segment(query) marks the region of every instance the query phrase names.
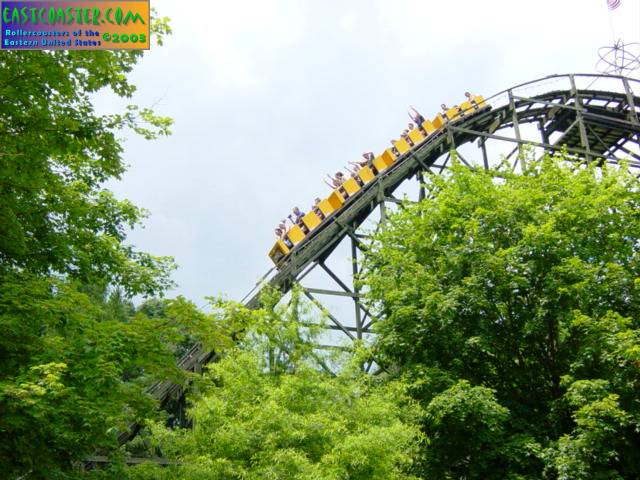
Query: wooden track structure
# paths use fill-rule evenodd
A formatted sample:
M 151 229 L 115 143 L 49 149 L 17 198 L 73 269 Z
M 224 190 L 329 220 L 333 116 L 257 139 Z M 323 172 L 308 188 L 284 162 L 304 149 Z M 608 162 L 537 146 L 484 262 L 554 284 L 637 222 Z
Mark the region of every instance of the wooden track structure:
M 460 162 L 471 168 L 490 168 L 498 159 L 488 154 L 488 146 L 498 143 L 505 151 L 504 160 L 512 162 L 514 170 L 518 167 L 518 152 L 524 144 L 541 153 L 564 151 L 582 161 L 614 164 L 624 158 L 640 172 L 640 98 L 633 90 L 640 92 L 640 81 L 620 76 L 584 74 L 553 75 L 512 87 L 486 99 L 491 108 L 449 124 L 442 130 L 400 157 L 391 168 L 381 173 L 356 196 L 349 198 L 341 209 L 293 249 L 279 269 L 271 269 L 242 302 L 251 309 L 259 307 L 261 290 L 266 284 L 285 293 L 317 267 L 321 269 L 337 284 L 337 290 L 301 288 L 308 298 L 322 308 L 317 295 L 339 295 L 351 298 L 354 302 L 355 322 L 350 326 L 325 310 L 330 321 L 328 328 L 342 333 L 352 339 L 359 339 L 370 332 L 374 318 L 360 302 L 357 287 L 342 279 L 326 265 L 326 261 L 345 238 L 351 242 L 353 274 L 358 274 L 357 253 L 367 238 L 357 230 L 373 212 L 378 210 L 380 222 L 386 218 L 385 204 L 401 202 L 393 194 L 406 180 L 418 180 L 421 186 L 424 175 L 441 174 L 451 160 L 451 152 L 455 151 Z M 179 362 L 180 367 L 189 371 L 200 371 L 204 365 L 214 359 L 215 354 L 196 343 Z M 172 403 L 180 403 L 183 396 L 182 388 L 169 382 L 158 382 L 148 392 L 166 408 Z M 120 441 L 124 443 L 136 435 L 139 427 L 133 426 L 130 432 L 121 434 Z M 476 146 L 473 160 L 468 153 L 464 155 L 457 149 L 466 145 Z M 420 196 L 424 198 L 424 188 L 420 186 Z

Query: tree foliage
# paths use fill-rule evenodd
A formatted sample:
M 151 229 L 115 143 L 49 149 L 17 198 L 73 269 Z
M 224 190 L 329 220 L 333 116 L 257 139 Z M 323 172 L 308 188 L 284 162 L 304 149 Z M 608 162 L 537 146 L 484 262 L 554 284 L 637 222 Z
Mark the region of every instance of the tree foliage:
M 128 201 L 116 199 L 104 186 L 106 181 L 120 178 L 124 170 L 120 132 L 128 129 L 149 139 L 169 133 L 170 119 L 157 116 L 150 110 L 131 105 L 122 114 L 97 114 L 92 102 L 94 94 L 107 90 L 119 97 L 130 98 L 136 89 L 127 77 L 144 52 L 126 49 L 121 51 L 0 51 L 0 303 L 0 470 L 2 478 L 66 478 L 85 456 L 117 447 L 117 434 L 128 429 L 132 421 L 158 417 L 156 402 L 144 392 L 158 378 L 180 381 L 184 376 L 175 366 L 174 355 L 186 332 L 197 331 L 206 320 L 181 300 L 170 302 L 168 315 L 160 321 L 135 310 L 130 300 L 134 294 L 161 294 L 171 283 L 169 276 L 174 261 L 141 252 L 126 243 L 126 233 L 143 219 L 145 212 Z M 169 30 L 166 19 L 155 19 L 150 29 L 159 43 Z M 186 308 L 194 315 L 178 317 Z
M 102 449 L 117 447 L 117 434 L 128 429 L 132 421 L 155 416 L 155 402 L 143 392 L 157 378 L 180 379 L 181 374 L 175 367 L 171 347 L 180 337 L 176 325 L 156 322 L 141 314 L 134 314 L 124 322 L 112 316 L 108 307 L 100 304 L 72 284 L 36 278 L 26 279 L 22 276 L 10 282 L 6 280 L 0 292 L 0 320 L 4 333 L 0 345 L 0 427 L 3 433 L 0 445 L 0 468 L 10 479 L 27 473 L 29 478 L 56 478 L 58 471 L 71 470 L 73 462 Z
M 300 368 L 296 372 L 271 375 L 262 371 L 262 358 L 253 354 L 236 352 L 213 366 L 206 378 L 207 388 L 191 410 L 194 426 L 192 431 L 175 431 L 156 424 L 154 431 L 156 441 L 164 454 L 181 463 L 179 467 L 161 470 L 155 467 L 129 470 L 132 478 L 218 478 L 222 479 L 247 478 L 285 478 L 314 479 L 318 478 L 383 479 L 408 478 L 403 472 L 412 462 L 411 452 L 418 431 L 404 418 L 406 414 L 398 404 L 402 391 L 389 385 L 382 388 L 370 388 L 364 379 L 334 378 L 310 368 Z
M 151 110 L 130 105 L 123 114 L 102 115 L 95 111 L 92 101 L 94 93 L 107 89 L 119 97 L 130 98 L 137 89 L 126 78 L 143 54 L 141 50 L 97 51 L 5 51 L 0 54 L 0 221 L 0 270 L 21 269 L 44 274 L 56 273 L 90 284 L 116 283 L 130 293 L 158 293 L 169 284 L 168 275 L 173 262 L 167 258 L 159 258 L 136 250 L 124 243 L 127 230 L 140 222 L 145 212 L 126 200 L 119 200 L 103 187 L 105 180 L 120 178 L 125 169 L 118 131 L 128 128 L 150 139 L 167 133 L 172 120 L 154 115 Z M 152 33 L 158 41 L 169 31 L 166 19 L 152 22 Z
M 190 416 L 193 422 L 192 430 L 172 430 L 157 422 L 152 425 L 151 443 L 164 455 L 179 465 L 167 468 L 150 465 L 117 470 L 119 475 L 134 479 L 188 479 L 197 478 L 220 479 L 409 479 L 415 448 L 420 437 L 416 424 L 419 411 L 406 394 L 404 386 L 398 382 L 381 383 L 372 378 L 349 369 L 336 377 L 322 370 L 323 361 L 313 349 L 315 334 L 296 292 L 288 306 L 249 311 L 240 305 L 219 301 L 218 306 L 237 318 L 243 316 L 244 331 L 234 347 L 226 350 L 219 361 L 211 365 L 199 385 L 200 394 L 194 396 Z M 104 475 L 115 475 L 113 470 Z
M 370 289 L 369 301 L 384 320 L 378 323 L 380 361 L 398 365 L 428 413 L 423 427 L 429 442 L 423 457 L 425 478 L 517 478 L 634 478 L 640 475 L 640 411 L 638 400 L 640 373 L 640 279 L 640 194 L 636 177 L 623 168 L 576 165 L 561 158 L 545 158 L 538 162 L 531 159 L 522 175 L 503 168 L 485 173 L 455 166 L 448 176 L 431 178 L 429 198 L 417 205 L 405 205 L 378 236 L 367 256 L 367 270 L 362 280 Z

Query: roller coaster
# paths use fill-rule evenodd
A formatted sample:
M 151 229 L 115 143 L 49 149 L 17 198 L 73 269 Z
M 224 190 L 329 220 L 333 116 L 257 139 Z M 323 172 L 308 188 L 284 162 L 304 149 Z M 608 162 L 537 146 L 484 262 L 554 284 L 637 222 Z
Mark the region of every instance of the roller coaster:
M 450 124 L 458 124 L 487 109 L 491 109 L 482 96 L 473 96 L 469 95 L 469 100 L 446 110 L 443 115 L 439 113 L 431 120 L 424 120 L 418 125 L 399 139 L 392 142 L 393 147 L 387 149 L 377 157 L 372 156 L 357 172 L 353 172 L 352 177 L 343 181 L 326 199 L 318 201 L 313 211 L 304 215 L 287 231 L 276 242 L 270 251 L 269 256 L 279 269 L 287 260 L 290 251 L 302 242 L 309 241 L 314 234 L 321 230 L 324 225 L 330 223 L 333 217 L 339 215 L 339 210 L 350 205 L 366 189 L 375 184 L 376 177 L 393 168 L 408 156 L 412 149 L 416 148 L 424 142 L 431 142 L 444 133 L 445 127 Z
M 353 276 L 358 274 L 357 250 L 366 248 L 367 235 L 358 231 L 362 224 L 376 212 L 379 222 L 385 222 L 387 205 L 402 203 L 394 194 L 400 185 L 411 180 L 418 180 L 419 198 L 424 198 L 424 177 L 442 173 L 450 163 L 454 153 L 461 163 L 472 169 L 489 169 L 499 161 L 510 161 L 514 170 L 520 169 L 518 152 L 525 144 L 537 154 L 564 151 L 579 161 L 617 164 L 623 158 L 640 173 L 640 98 L 633 90 L 640 91 L 640 80 L 620 76 L 585 74 L 564 74 L 549 76 L 524 83 L 500 92 L 488 98 L 476 97 L 475 104 L 462 104 L 411 133 L 412 145 L 403 139 L 374 159 L 374 166 L 341 190 L 333 191 L 323 204 L 322 216 L 309 217 L 305 223 L 306 233 L 300 226 L 290 229 L 287 235 L 291 247 L 279 239 L 271 250 L 270 256 L 276 264 L 256 285 L 242 301 L 249 308 L 259 308 L 261 290 L 266 285 L 286 293 L 297 283 L 309 299 L 325 311 L 330 321 L 328 328 L 342 333 L 351 339 L 359 339 L 371 331 L 375 318 L 360 301 L 360 293 L 351 278 L 343 280 L 326 262 L 344 240 L 351 241 L 352 260 L 349 270 Z M 321 305 L 319 295 L 336 295 L 353 299 L 355 320 L 351 323 L 339 319 Z M 181 368 L 197 372 L 216 355 L 197 344 L 178 362 Z M 152 387 L 149 392 L 166 407 L 182 399 L 182 388 L 167 382 L 160 382 Z M 301 282 L 318 267 L 337 286 L 336 290 L 305 287 Z M 126 441 L 136 434 L 136 428 L 131 432 L 121 434 L 120 441 Z

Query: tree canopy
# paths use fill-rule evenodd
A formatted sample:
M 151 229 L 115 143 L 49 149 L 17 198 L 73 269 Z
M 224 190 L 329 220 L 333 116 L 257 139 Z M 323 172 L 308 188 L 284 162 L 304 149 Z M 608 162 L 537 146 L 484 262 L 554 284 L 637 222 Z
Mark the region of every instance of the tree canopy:
M 410 415 L 411 410 L 401 404 L 405 395 L 400 384 L 369 385 L 366 378 L 332 377 L 315 369 L 302 367 L 294 373 L 264 374 L 264 359 L 255 354 L 235 352 L 212 366 L 204 380 L 206 387 L 190 412 L 193 423 L 193 430 L 171 430 L 157 424 L 153 430 L 155 445 L 180 466 L 167 468 L 154 466 L 127 469 L 131 478 L 150 478 L 273 479 L 291 478 L 304 479 L 401 479 L 412 478 L 405 473 L 411 466 L 419 431 Z
M 179 301 L 169 302 L 175 312 L 160 321 L 136 311 L 130 301 L 134 294 L 161 295 L 171 283 L 172 260 L 138 251 L 126 243 L 127 230 L 140 222 L 146 212 L 126 200 L 119 200 L 103 186 L 107 180 L 120 178 L 125 169 L 120 136 L 126 128 L 150 139 L 169 133 L 170 119 L 157 116 L 150 110 L 131 105 L 121 114 L 106 115 L 95 112 L 92 95 L 107 89 L 119 97 L 130 98 L 135 90 L 127 76 L 144 52 L 132 50 L 110 51 L 0 51 L 0 249 L 0 456 L 2 478 L 67 478 L 76 463 L 92 453 L 117 448 L 117 433 L 127 430 L 132 421 L 158 417 L 156 403 L 144 390 L 157 379 L 181 379 L 184 375 L 175 367 L 174 356 L 185 335 L 202 317 L 177 315 Z M 165 19 L 155 19 L 150 29 L 158 42 L 170 31 Z
M 124 243 L 127 230 L 140 222 L 145 212 L 126 200 L 118 200 L 103 185 L 108 179 L 119 179 L 125 170 L 118 131 L 129 129 L 150 139 L 169 133 L 170 119 L 158 116 L 149 109 L 131 105 L 123 113 L 107 115 L 96 113 L 92 95 L 105 89 L 122 98 L 130 98 L 137 88 L 126 77 L 144 53 L 140 50 L 90 51 L 21 51 L 3 50 L 0 55 L 0 222 L 0 270 L 17 269 L 38 273 L 56 273 L 88 283 L 117 283 L 129 293 L 158 293 L 170 284 L 168 276 L 173 261 L 137 251 Z M 169 30 L 166 19 L 155 19 L 151 27 L 154 37 L 160 41 Z
M 192 403 L 189 415 L 193 423 L 192 429 L 171 429 L 158 422 L 152 423 L 148 443 L 172 462 L 173 466 L 163 467 L 152 464 L 126 468 L 115 466 L 109 471 L 95 473 L 98 478 L 165 479 L 336 479 L 411 479 L 415 451 L 421 438 L 418 426 L 419 408 L 408 396 L 402 383 L 373 378 L 346 363 L 337 377 L 325 369 L 330 356 L 315 352 L 317 327 L 310 326 L 311 317 L 299 297 L 296 291 L 288 305 L 277 306 L 267 300 L 265 307 L 251 312 L 240 305 L 218 301 L 213 315 L 242 327 L 242 333 L 221 352 L 219 360 L 210 366 L 190 396 Z M 269 294 L 270 300 L 277 301 L 279 295 Z
M 379 357 L 382 364 L 396 365 L 427 412 L 422 428 L 428 440 L 422 454 L 423 478 L 634 478 L 640 475 L 640 411 L 638 401 L 640 374 L 640 215 L 640 192 L 636 177 L 625 168 L 578 165 L 563 157 L 546 157 L 540 161 L 530 160 L 521 175 L 505 168 L 487 172 L 454 166 L 447 176 L 431 178 L 429 198 L 417 204 L 408 204 L 391 218 L 368 253 L 362 281 L 369 289 L 368 301 L 383 319 L 377 324 Z

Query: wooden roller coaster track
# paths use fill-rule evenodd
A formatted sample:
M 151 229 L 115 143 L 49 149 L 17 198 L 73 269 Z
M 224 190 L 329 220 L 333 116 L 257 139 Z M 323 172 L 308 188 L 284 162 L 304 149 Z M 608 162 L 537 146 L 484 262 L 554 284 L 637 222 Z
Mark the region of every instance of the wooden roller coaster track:
M 517 164 L 517 152 L 521 146 L 528 145 L 545 152 L 565 151 L 579 159 L 590 162 L 615 163 L 624 158 L 640 172 L 640 99 L 632 89 L 640 90 L 640 81 L 620 76 L 582 74 L 548 76 L 507 89 L 487 99 L 491 108 L 447 125 L 442 130 L 400 157 L 391 167 L 380 174 L 354 197 L 350 198 L 340 210 L 294 248 L 279 269 L 270 270 L 243 301 L 248 308 L 257 308 L 260 304 L 260 294 L 264 284 L 285 292 L 301 280 L 313 269 L 320 266 L 341 288 L 334 292 L 309 288 L 302 291 L 313 301 L 318 302 L 314 294 L 325 293 L 351 297 L 355 303 L 355 326 L 349 326 L 330 315 L 330 328 L 355 339 L 369 332 L 374 319 L 359 301 L 357 288 L 348 286 L 326 264 L 326 260 L 345 238 L 351 239 L 353 256 L 364 238 L 356 230 L 376 209 L 380 208 L 380 219 L 385 219 L 384 204 L 398 201 L 392 194 L 406 180 L 415 178 L 419 180 L 426 174 L 439 174 L 446 168 L 453 151 L 466 144 L 477 142 L 478 160 L 474 162 L 458 153 L 457 158 L 470 168 L 490 168 L 491 163 L 486 146 L 491 142 L 500 142 L 512 149 L 505 158 Z M 185 370 L 198 371 L 216 355 L 196 343 L 178 363 Z M 169 382 L 158 382 L 148 392 L 165 406 L 183 395 L 182 388 Z M 131 430 L 120 435 L 121 443 L 129 440 L 138 432 L 139 426 L 133 426 Z M 535 137 L 526 133 L 535 127 Z M 358 273 L 355 261 L 352 272 Z

